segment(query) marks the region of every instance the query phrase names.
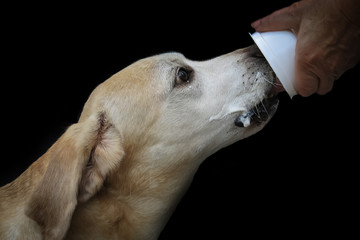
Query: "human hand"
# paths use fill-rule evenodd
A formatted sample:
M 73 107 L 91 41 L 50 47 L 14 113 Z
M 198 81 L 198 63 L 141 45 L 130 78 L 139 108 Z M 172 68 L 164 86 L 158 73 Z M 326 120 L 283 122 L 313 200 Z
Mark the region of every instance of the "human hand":
M 356 0 L 303 0 L 286 7 L 252 23 L 252 27 L 259 32 L 286 30 L 292 30 L 297 36 L 297 42 L 295 56 L 295 88 L 300 95 L 305 96 L 309 96 L 315 93 L 322 95 L 327 93 L 332 89 L 334 81 L 338 79 L 345 72 L 356 65 L 360 60 L 360 1 Z

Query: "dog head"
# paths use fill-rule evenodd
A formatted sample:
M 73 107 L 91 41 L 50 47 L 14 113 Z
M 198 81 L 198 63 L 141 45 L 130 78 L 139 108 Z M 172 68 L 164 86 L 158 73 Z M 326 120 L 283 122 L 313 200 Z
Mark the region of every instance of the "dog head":
M 134 166 L 138 166 L 135 175 L 145 175 L 150 168 L 158 173 L 175 165 L 177 174 L 183 174 L 177 170 L 183 160 L 197 167 L 205 158 L 222 148 L 251 135 L 262 129 L 272 116 L 277 108 L 276 92 L 273 88 L 276 84 L 276 78 L 271 69 L 256 47 L 252 46 L 205 61 L 192 61 L 177 53 L 165 53 L 140 60 L 123 69 L 98 86 L 92 93 L 85 105 L 78 123 L 72 125 L 44 156 L 46 167 L 44 175 L 35 189 L 29 201 L 26 213 L 41 226 L 44 236 L 53 239 L 60 239 L 65 233 L 78 201 L 85 202 L 101 189 L 110 172 L 120 176 Z M 131 178 L 124 178 L 119 181 L 123 183 Z M 141 187 L 147 192 L 150 186 Z M 137 163 L 128 163 L 136 159 Z M 147 181 L 138 181 L 140 185 Z M 161 173 L 152 175 L 162 176 Z M 173 170 L 170 177 L 174 177 Z M 169 181 L 165 177 L 163 182 Z
M 123 136 L 125 142 L 129 139 L 144 146 L 148 140 L 168 143 L 168 146 L 163 146 L 164 151 L 171 151 L 171 146 L 175 147 L 174 151 L 187 151 L 191 153 L 200 153 L 205 151 L 205 155 L 209 155 L 221 148 L 253 134 L 262 129 L 276 110 L 277 104 L 275 85 L 277 84 L 275 75 L 255 45 L 205 61 L 192 61 L 177 53 L 166 53 L 139 60 L 116 74 L 99 86 L 93 93 L 86 104 L 80 122 L 95 112 L 105 111 L 114 125 Z

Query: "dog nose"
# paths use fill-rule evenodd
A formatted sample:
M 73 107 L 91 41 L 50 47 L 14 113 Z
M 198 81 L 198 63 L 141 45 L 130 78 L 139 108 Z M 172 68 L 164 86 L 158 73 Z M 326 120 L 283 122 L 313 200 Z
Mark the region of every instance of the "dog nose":
M 265 58 L 261 51 L 260 50 L 257 46 L 258 45 L 254 44 L 250 46 L 249 49 L 249 55 L 250 57 L 259 58 Z

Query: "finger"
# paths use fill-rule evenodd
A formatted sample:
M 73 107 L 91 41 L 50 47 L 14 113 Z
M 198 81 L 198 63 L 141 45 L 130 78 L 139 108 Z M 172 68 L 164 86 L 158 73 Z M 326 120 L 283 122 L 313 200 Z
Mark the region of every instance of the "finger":
M 290 6 L 276 11 L 269 15 L 252 23 L 251 25 L 256 31 L 260 32 L 271 31 L 286 30 L 290 30 L 294 32 L 297 32 L 300 24 L 300 10 L 299 3 L 295 3 Z
M 319 78 L 316 74 L 312 72 L 308 66 L 301 61 L 295 61 L 295 88 L 298 94 L 304 97 L 307 97 L 317 92 L 319 87 Z
M 342 74 L 346 71 L 346 67 L 343 66 L 349 66 L 349 65 L 346 60 L 347 60 L 348 56 L 342 56 L 341 52 L 338 52 L 337 55 L 333 56 L 329 56 L 325 59 L 322 62 L 322 71 L 319 71 L 320 80 L 319 84 L 319 88 L 317 92 L 318 94 L 323 95 L 331 91 L 333 87 L 335 81 L 340 78 Z
M 297 49 L 295 59 L 295 86 L 299 94 L 303 96 L 309 96 L 314 93 L 316 93 L 320 95 L 324 95 L 332 90 L 333 85 L 334 81 L 338 78 L 330 66 L 332 64 L 325 61 L 327 60 L 322 54 L 324 51 L 319 52 L 315 49 L 310 49 L 306 47 L 300 47 L 303 42 L 299 41 L 297 45 Z
M 324 95 L 332 90 L 333 86 L 333 85 L 335 78 L 334 79 L 328 76 L 321 78 L 319 82 L 319 86 L 317 92 L 320 95 Z

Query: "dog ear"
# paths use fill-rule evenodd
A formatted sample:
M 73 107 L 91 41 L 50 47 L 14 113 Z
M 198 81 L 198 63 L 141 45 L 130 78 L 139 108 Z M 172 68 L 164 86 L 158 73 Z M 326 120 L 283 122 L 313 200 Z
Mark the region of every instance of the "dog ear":
M 70 126 L 67 130 L 48 151 L 43 157 L 49 158 L 46 170 L 41 180 L 33 192 L 28 203 L 26 211 L 26 215 L 38 223 L 41 228 L 44 239 L 62 239 L 66 233 L 69 226 L 74 211 L 78 201 L 86 201 L 94 195 L 101 187 L 108 173 L 119 165 L 124 155 L 120 135 L 113 125 L 107 119 L 103 113 L 95 117 L 91 116 L 85 121 Z
M 90 155 L 86 165 L 83 169 L 81 181 L 79 186 L 78 199 L 81 202 L 85 202 L 90 198 L 101 188 L 107 174 L 113 169 L 115 169 L 124 155 L 124 153 L 119 132 L 112 125 L 108 123 L 103 114 L 99 122 L 99 126 L 96 138 L 90 153 Z

